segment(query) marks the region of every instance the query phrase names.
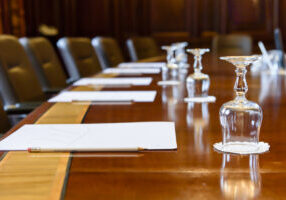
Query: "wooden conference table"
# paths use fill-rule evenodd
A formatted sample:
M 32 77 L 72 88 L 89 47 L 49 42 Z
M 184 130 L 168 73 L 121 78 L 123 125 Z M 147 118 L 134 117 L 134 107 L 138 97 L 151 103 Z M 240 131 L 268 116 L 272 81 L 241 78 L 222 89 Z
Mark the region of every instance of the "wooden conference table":
M 233 87 L 235 79 L 234 66 L 218 59 L 219 58 L 207 54 L 203 59 L 204 72 L 210 74 L 211 82 L 209 94 L 217 97 L 216 103 L 192 104 L 183 103 L 183 98 L 187 95 L 184 85 L 164 87 L 157 85 L 157 81 L 161 80 L 161 75 L 152 76 L 154 79 L 151 85 L 144 87 L 119 88 L 115 90 L 157 90 L 157 95 L 154 103 L 134 103 L 130 105 L 81 105 L 62 103 L 45 103 L 37 109 L 6 135 L 26 123 L 97 123 L 120 122 L 159 121 L 174 121 L 176 125 L 176 130 L 178 149 L 174 151 L 154 151 L 131 153 L 42 153 L 10 152 L 3 154 L 0 164 L 0 199 L 122 199 L 126 200 L 131 199 L 163 199 L 217 199 L 226 198 L 247 199 L 251 198 L 268 199 L 286 199 L 286 93 L 286 76 L 252 75 L 248 71 L 247 80 L 249 86 L 248 99 L 259 103 L 263 110 L 263 121 L 261 131 L 260 140 L 267 142 L 271 145 L 270 152 L 258 155 L 244 156 L 220 153 L 215 151 L 211 145 L 222 140 L 221 128 L 219 121 L 219 110 L 222 104 L 234 98 Z M 89 88 L 69 88 L 77 91 Z

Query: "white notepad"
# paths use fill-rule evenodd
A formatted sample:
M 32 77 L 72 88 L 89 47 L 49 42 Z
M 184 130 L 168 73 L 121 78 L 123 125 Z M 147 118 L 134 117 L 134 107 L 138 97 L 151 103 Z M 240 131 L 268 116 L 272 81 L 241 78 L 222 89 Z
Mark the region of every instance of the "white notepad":
M 62 102 L 83 101 L 102 101 L 100 102 L 109 101 L 124 101 L 145 102 L 153 102 L 156 96 L 156 91 L 64 91 L 66 92 L 62 92 L 56 96 L 48 100 L 48 102 Z
M 126 63 L 122 63 L 117 66 L 120 68 L 160 68 L 160 69 L 166 66 L 166 63 L 162 62 L 139 62 L 141 63 L 135 62 L 128 62 Z
M 138 147 L 146 149 L 177 149 L 175 127 L 174 122 L 137 122 L 133 123 L 113 123 L 91 124 L 51 124 L 25 125 L 1 141 L 0 142 L 0 151 L 25 150 L 29 148 L 53 148 L 57 149 L 62 148 L 77 150 L 78 149 L 89 148 L 93 149 L 100 148 L 127 148 Z
M 150 77 L 144 77 L 140 78 L 83 78 L 75 82 L 73 85 L 77 86 L 88 85 L 128 85 L 126 84 L 132 85 L 136 85 L 141 86 L 150 85 L 151 81 L 152 83 L 152 78 Z
M 158 74 L 160 73 L 160 69 L 156 68 L 108 68 L 103 71 L 104 74 L 114 73 L 123 74 L 128 74 L 126 75 L 130 74 L 132 75 L 135 74 Z

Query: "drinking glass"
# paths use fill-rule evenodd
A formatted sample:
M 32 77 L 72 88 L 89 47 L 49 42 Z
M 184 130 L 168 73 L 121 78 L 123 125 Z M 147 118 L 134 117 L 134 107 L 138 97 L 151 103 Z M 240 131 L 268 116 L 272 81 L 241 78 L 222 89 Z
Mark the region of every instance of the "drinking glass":
M 285 69 L 283 65 L 283 63 L 284 55 L 282 51 L 278 50 L 269 50 L 267 56 L 268 54 L 267 58 L 265 55 L 261 57 L 261 59 L 256 62 L 255 61 L 251 67 L 251 71 L 256 74 L 261 73 L 267 72 L 268 74 L 277 75 L 282 74 L 280 75 L 285 75 Z
M 166 68 L 165 66 L 162 70 L 162 75 L 165 80 L 167 79 L 171 79 L 177 77 L 178 73 L 178 66 L 176 62 L 175 53 L 177 47 L 173 45 L 169 46 L 161 46 L 162 50 L 166 50 L 167 52 L 167 61 Z M 170 78 L 169 76 L 170 74 Z
M 283 59 L 284 53 L 282 51 L 278 50 L 271 50 L 269 51 L 268 52 L 270 61 L 272 65 L 269 71 L 270 71 L 271 74 L 279 74 L 280 70 L 284 71 L 283 70 Z
M 194 73 L 188 76 L 186 81 L 186 85 L 189 97 L 207 97 L 210 84 L 210 80 L 208 75 L 201 72 L 201 71 L 203 68 L 201 60 L 202 60 L 202 55 L 207 52 L 209 52 L 209 49 L 201 49 L 195 48 L 197 49 L 187 49 L 187 52 L 192 53 L 194 56 L 194 63 L 193 67 L 194 69 Z
M 189 66 L 187 62 L 188 62 L 188 57 L 186 53 L 185 52 L 185 47 L 189 46 L 188 45 L 188 42 L 182 42 L 178 43 L 173 43 L 175 44 L 172 44 L 176 46 L 175 55 L 176 61 L 178 65 L 181 70 L 188 68 Z
M 248 65 L 259 59 L 259 56 L 229 56 L 225 57 L 220 57 L 220 59 L 227 61 L 231 63 L 236 66 L 236 79 L 235 83 L 234 88 L 236 95 L 235 99 L 226 103 L 221 106 L 219 115 L 222 128 L 223 139 L 222 143 L 224 152 L 235 148 L 236 149 L 250 151 L 255 151 L 258 147 L 259 138 L 259 134 L 263 116 L 261 107 L 254 102 L 247 100 L 245 96 L 248 88 L 245 76 L 247 71 L 246 68 Z

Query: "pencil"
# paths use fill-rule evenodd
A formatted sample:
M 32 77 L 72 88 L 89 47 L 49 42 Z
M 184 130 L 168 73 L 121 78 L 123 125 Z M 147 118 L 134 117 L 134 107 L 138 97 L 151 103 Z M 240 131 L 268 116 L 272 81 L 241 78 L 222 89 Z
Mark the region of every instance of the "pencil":
M 31 153 L 52 152 L 135 152 L 142 151 L 145 149 L 141 147 L 135 147 L 117 148 L 79 148 L 75 149 L 67 148 L 45 148 L 35 147 L 32 147 L 27 149 L 27 151 Z

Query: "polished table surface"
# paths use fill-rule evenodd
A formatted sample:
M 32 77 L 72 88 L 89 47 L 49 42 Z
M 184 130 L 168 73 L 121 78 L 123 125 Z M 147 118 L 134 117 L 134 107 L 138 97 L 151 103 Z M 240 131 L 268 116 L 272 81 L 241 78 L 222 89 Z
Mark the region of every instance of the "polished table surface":
M 213 144 L 222 140 L 221 129 L 219 119 L 219 110 L 222 104 L 234 98 L 233 86 L 235 79 L 234 66 L 218 59 L 216 56 L 206 55 L 203 59 L 203 72 L 210 75 L 211 82 L 209 94 L 217 97 L 216 103 L 190 104 L 184 103 L 183 99 L 187 94 L 184 85 L 163 87 L 157 85 L 157 81 L 161 80 L 161 75 L 151 76 L 155 79 L 150 86 L 140 86 L 129 88 L 119 88 L 115 90 L 157 90 L 157 95 L 154 103 L 134 103 L 130 105 L 90 105 L 82 123 L 130 122 L 151 121 L 174 121 L 176 125 L 176 132 L 178 149 L 173 151 L 149 151 L 133 153 L 89 153 L 88 156 L 80 157 L 80 153 L 72 154 L 70 167 L 66 184 L 63 192 L 63 199 L 164 199 L 219 199 L 223 198 L 238 199 L 248 199 L 252 198 L 267 199 L 286 199 L 286 109 L 286 76 L 254 75 L 248 72 L 247 79 L 249 88 L 247 98 L 258 103 L 263 108 L 263 120 L 260 135 L 260 140 L 270 143 L 270 151 L 264 154 L 243 156 L 216 152 L 213 148 Z M 33 123 L 46 111 L 53 105 L 49 103 L 44 103 L 13 130 L 25 123 Z M 184 81 L 184 75 L 180 79 Z M 109 87 L 104 90 L 111 90 Z

